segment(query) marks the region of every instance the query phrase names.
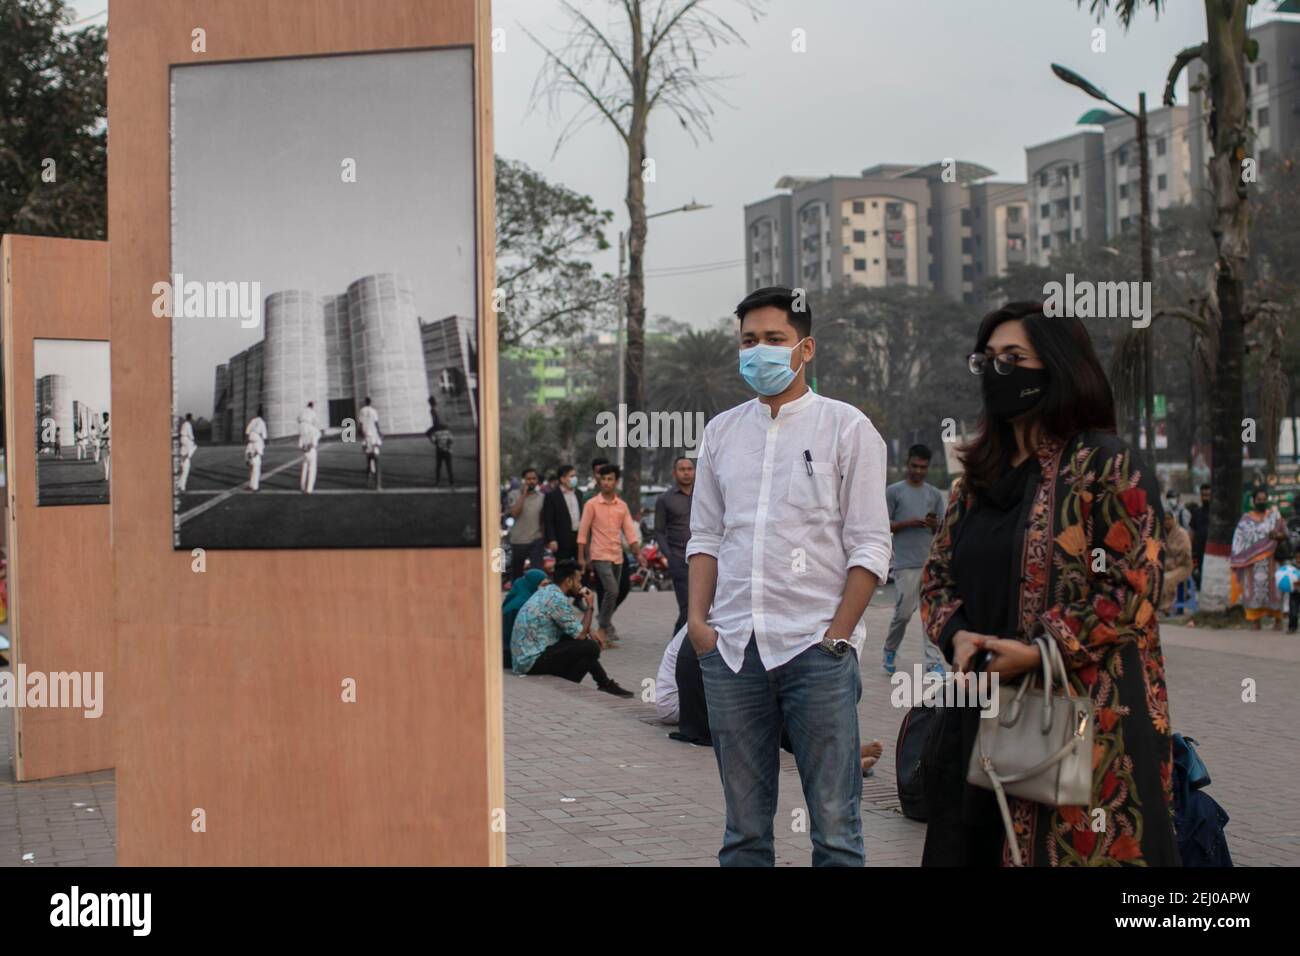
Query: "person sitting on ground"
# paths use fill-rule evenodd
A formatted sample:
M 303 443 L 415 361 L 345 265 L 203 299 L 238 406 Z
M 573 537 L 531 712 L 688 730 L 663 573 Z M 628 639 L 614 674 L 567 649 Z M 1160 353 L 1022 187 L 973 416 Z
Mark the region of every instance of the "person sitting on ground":
M 1165 534 L 1165 559 L 1160 610 L 1164 615 L 1169 615 L 1181 584 L 1191 577 L 1193 567 L 1192 556 L 1192 546 L 1189 534 L 1179 523 L 1175 513 L 1165 512 L 1163 519 Z
M 599 662 L 602 644 L 591 629 L 594 595 L 581 585 L 581 571 L 574 561 L 562 561 L 555 564 L 553 580 L 544 584 L 520 608 L 512 629 L 511 646 L 514 673 L 522 675 L 551 674 L 576 683 L 590 673 L 599 690 L 619 697 L 628 698 L 635 696 L 608 676 Z M 580 612 L 572 601 L 573 596 L 581 596 L 586 608 Z
M 702 746 L 713 746 L 709 725 L 709 714 L 699 662 L 694 653 L 683 653 L 691 647 L 685 640 L 687 629 L 683 624 L 670 642 L 661 661 L 656 682 L 656 705 L 662 719 L 667 706 L 671 706 L 673 719 L 668 722 L 678 723 L 678 729 L 668 735 L 672 739 Z
M 702 746 L 713 746 L 708 723 L 709 711 L 697 660 L 684 662 L 681 653 L 687 630 L 684 625 L 674 636 L 666 648 L 657 674 L 655 690 L 656 712 L 664 724 L 678 724 L 678 729 L 668 734 L 669 738 Z M 864 778 L 874 776 L 873 768 L 883 753 L 883 746 L 878 739 L 860 745 L 860 762 Z M 783 727 L 781 735 L 781 747 L 788 752 L 794 753 L 788 734 Z M 694 680 L 688 669 L 694 667 Z
M 547 579 L 546 573 L 538 567 L 527 571 L 511 585 L 503 600 L 502 611 L 503 615 L 502 630 L 504 649 L 504 667 L 512 668 L 511 638 L 514 624 L 520 610 L 527 601 Z
M 655 682 L 655 703 L 657 715 L 662 723 L 672 725 L 678 723 L 680 710 L 679 696 L 675 672 L 681 646 L 685 636 L 685 627 L 682 627 L 669 642 L 661 659 Z

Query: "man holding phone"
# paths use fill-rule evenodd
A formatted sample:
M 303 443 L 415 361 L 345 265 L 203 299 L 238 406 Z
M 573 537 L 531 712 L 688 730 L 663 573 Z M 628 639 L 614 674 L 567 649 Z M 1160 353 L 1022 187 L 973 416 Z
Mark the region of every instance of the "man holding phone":
M 529 467 L 523 470 L 521 477 L 521 487 L 512 493 L 507 502 L 508 514 L 515 519 L 509 533 L 511 548 L 511 564 L 508 581 L 512 582 L 524 574 L 526 560 L 534 569 L 542 566 L 544 545 L 542 522 L 542 512 L 544 497 L 538 489 L 539 475 L 535 468 Z
M 928 558 L 931 543 L 945 509 L 945 497 L 941 491 L 926 481 L 932 456 L 930 449 L 922 444 L 915 444 L 908 450 L 906 479 L 886 488 L 886 500 L 893 539 L 893 564 L 896 593 L 894 612 L 884 647 L 882 666 L 886 673 L 894 675 L 896 654 L 910 620 L 918 608 L 922 570 Z M 942 655 L 937 645 L 922 635 L 927 670 L 944 671 Z

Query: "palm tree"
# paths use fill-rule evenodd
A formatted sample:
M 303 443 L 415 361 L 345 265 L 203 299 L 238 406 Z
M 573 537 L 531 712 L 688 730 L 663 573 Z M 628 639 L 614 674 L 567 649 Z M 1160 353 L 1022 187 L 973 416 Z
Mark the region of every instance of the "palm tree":
M 746 400 L 750 396 L 738 373 L 737 342 L 735 336 L 722 329 L 704 331 L 691 330 L 669 340 L 653 343 L 649 362 L 651 407 L 658 411 L 689 413 L 703 412 L 707 420 L 719 413 Z

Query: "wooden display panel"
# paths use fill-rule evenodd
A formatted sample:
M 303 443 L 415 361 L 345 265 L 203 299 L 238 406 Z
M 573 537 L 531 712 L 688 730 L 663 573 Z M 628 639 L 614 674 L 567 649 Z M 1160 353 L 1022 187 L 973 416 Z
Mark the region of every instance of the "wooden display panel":
M 491 303 L 493 228 L 489 4 L 478 0 L 115 0 L 110 11 L 110 233 L 117 251 L 110 261 L 114 407 L 114 536 L 119 657 L 118 862 L 127 865 L 483 865 L 504 863 L 504 834 L 490 827 L 493 809 L 504 807 L 500 648 L 499 582 L 487 553 L 497 539 L 496 330 Z M 169 69 L 178 64 L 449 47 L 474 49 L 482 548 L 207 552 L 205 572 L 195 573 L 190 553 L 171 549 L 171 323 L 152 315 L 153 284 L 170 277 Z M 342 702 L 342 682 L 356 680 L 356 703 Z M 206 53 L 191 50 L 196 29 L 204 30 Z M 205 831 L 192 825 L 201 809 Z
M 35 339 L 108 340 L 108 248 L 106 243 L 9 235 L 0 246 L 3 261 L 2 332 L 6 466 L 6 520 L 11 671 L 16 675 L 21 664 L 31 673 L 101 672 L 102 715 L 87 719 L 82 708 L 13 708 L 10 725 L 16 779 L 22 781 L 99 770 L 114 766 L 114 720 L 120 704 L 116 685 L 110 511 L 108 504 L 38 507 L 34 351 Z

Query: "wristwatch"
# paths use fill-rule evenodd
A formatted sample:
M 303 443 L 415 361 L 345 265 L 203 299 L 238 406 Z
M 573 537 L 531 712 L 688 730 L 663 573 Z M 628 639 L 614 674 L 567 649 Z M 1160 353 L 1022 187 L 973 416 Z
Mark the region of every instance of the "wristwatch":
M 824 637 L 821 642 L 822 646 L 837 656 L 842 656 L 852 649 L 852 645 L 849 641 L 842 639 L 831 639 L 828 637 Z

